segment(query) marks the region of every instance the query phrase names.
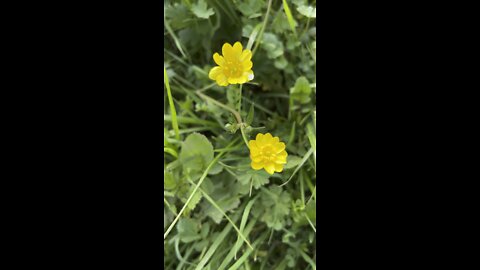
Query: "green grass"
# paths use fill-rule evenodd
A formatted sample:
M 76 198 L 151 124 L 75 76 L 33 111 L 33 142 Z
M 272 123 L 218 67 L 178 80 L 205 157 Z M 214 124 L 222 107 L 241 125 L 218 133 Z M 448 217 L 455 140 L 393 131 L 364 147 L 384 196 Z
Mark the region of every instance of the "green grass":
M 165 2 L 164 27 L 164 161 L 164 268 L 180 270 L 291 269 L 316 269 L 316 134 L 315 17 L 307 11 L 316 6 L 315 1 L 299 0 L 245 0 L 180 0 Z M 245 48 L 252 49 L 254 80 L 240 86 L 220 87 L 207 77 L 210 69 L 215 66 L 212 56 L 215 52 L 220 52 L 225 41 L 231 44 L 239 40 Z M 288 155 L 287 164 L 282 172 L 270 176 L 264 171 L 254 171 L 250 166 L 248 141 L 255 138 L 256 134 L 268 132 L 285 142 Z

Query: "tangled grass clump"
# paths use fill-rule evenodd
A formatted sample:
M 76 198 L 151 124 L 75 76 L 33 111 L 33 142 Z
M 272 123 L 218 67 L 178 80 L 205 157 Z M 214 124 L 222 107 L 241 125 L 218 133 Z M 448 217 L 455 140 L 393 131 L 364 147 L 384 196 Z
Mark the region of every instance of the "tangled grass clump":
M 205 269 L 316 269 L 316 100 L 316 56 L 315 1 L 302 0 L 282 1 L 263 0 L 231 1 L 194 0 L 190 1 L 165 1 L 164 62 L 165 93 L 164 132 L 164 269 Z

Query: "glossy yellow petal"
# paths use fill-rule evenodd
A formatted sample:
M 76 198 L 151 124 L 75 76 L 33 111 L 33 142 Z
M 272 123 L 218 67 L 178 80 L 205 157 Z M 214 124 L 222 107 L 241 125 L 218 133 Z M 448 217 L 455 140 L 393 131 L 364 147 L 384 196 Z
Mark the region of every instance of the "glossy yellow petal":
M 277 164 L 286 164 L 287 162 L 287 156 L 276 156 L 274 163 Z
M 242 49 L 243 49 L 241 44 L 240 42 L 236 42 L 233 46 L 233 54 L 235 58 L 240 59 L 241 53 L 242 53 Z
M 285 150 L 286 145 L 284 145 L 286 144 L 282 142 L 278 142 L 274 144 L 275 153 L 278 154 Z
M 273 137 L 270 133 L 266 133 L 264 136 L 264 141 L 268 143 L 271 143 L 273 139 Z
M 254 140 L 250 140 L 248 144 L 249 144 L 250 150 L 250 151 L 255 150 L 257 150 L 259 148 L 256 141 Z
M 246 76 L 242 76 L 238 78 L 237 77 L 237 82 L 240 84 L 246 83 L 248 81 L 248 77 Z
M 215 79 L 218 85 L 223 86 L 228 86 L 228 84 L 227 77 L 222 73 L 221 73 L 215 78 L 217 79 Z
M 278 153 L 276 157 L 279 158 L 286 158 L 288 155 L 286 151 L 285 150 L 283 151 L 279 153 Z
M 222 73 L 222 68 L 217 66 L 213 68 L 212 68 L 209 73 L 209 78 L 213 80 L 216 80 L 217 76 Z
M 263 161 L 263 156 L 259 154 L 257 155 L 250 155 L 251 160 L 254 162 L 259 163 Z
M 238 84 L 239 82 L 239 78 L 232 77 L 228 77 L 228 83 L 233 84 Z
M 217 65 L 222 66 L 225 64 L 225 61 L 224 57 L 221 56 L 217 53 L 216 52 L 213 56 L 214 61 Z
M 251 167 L 255 170 L 259 170 L 263 168 L 263 164 L 261 163 L 257 163 L 252 161 L 251 163 Z
M 270 163 L 266 163 L 265 162 L 264 167 L 268 174 L 269 173 L 271 175 L 273 174 L 275 170 L 275 166 L 274 163 L 268 162 Z
M 246 71 L 250 70 L 253 66 L 253 62 L 251 61 L 246 61 L 242 63 L 243 70 Z
M 275 164 L 275 171 L 278 172 L 282 172 L 283 170 L 283 165 L 277 164 Z
M 263 134 L 259 133 L 256 135 L 256 140 L 259 144 L 260 142 L 260 140 L 261 142 L 264 136 Z
M 257 158 L 259 156 L 263 156 L 261 152 L 259 151 L 251 151 L 250 154 L 250 158 Z
M 225 43 L 222 47 L 222 53 L 224 58 L 228 61 L 228 59 L 233 57 L 233 48 L 229 43 Z
M 245 50 L 241 53 L 240 57 L 240 61 L 242 62 L 249 61 L 252 57 L 252 52 L 249 50 Z

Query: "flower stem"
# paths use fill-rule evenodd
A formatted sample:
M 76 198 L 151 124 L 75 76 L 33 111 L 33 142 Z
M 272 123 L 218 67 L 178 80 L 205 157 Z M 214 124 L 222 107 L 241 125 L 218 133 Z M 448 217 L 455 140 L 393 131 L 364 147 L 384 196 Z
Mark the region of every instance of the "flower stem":
M 239 91 L 239 95 L 237 107 L 237 111 L 240 112 L 241 112 L 242 98 L 242 90 L 243 84 L 240 84 Z M 249 148 L 248 141 L 246 137 L 246 135 L 244 131 L 245 126 L 243 122 L 242 122 L 240 123 L 239 123 L 242 136 L 243 139 L 247 147 L 248 148 Z
M 262 40 L 263 35 L 266 25 L 267 24 L 270 11 L 271 3 L 272 5 L 272 0 L 269 0 L 265 17 L 262 27 L 258 36 L 258 40 L 252 52 L 252 58 L 253 56 L 257 50 Z
M 242 98 L 242 85 L 243 87 L 242 83 L 239 88 L 239 90 L 237 94 L 238 104 L 237 102 L 236 110 L 239 112 L 241 112 Z
M 245 134 L 244 130 L 244 126 L 242 122 L 240 129 L 241 129 L 241 133 L 244 141 L 247 147 L 248 148 L 249 148 L 248 141 Z
M 225 105 L 206 95 L 202 93 L 197 90 L 196 93 L 199 96 L 203 99 L 210 102 L 230 112 L 235 116 L 236 120 L 240 127 L 242 137 L 247 147 L 248 148 L 249 148 L 248 141 L 244 132 L 244 123 L 243 123 L 239 112 L 235 110 L 230 107 Z

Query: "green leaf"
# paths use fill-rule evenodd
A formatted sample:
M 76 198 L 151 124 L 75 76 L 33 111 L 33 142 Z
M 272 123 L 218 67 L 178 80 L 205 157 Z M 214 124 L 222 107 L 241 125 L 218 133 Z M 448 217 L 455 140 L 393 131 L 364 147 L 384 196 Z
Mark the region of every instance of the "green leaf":
M 225 213 L 230 210 L 237 208 L 240 203 L 240 200 L 236 197 L 233 197 L 229 198 L 223 198 L 220 200 L 216 200 L 214 199 L 216 203 Z M 219 224 L 222 220 L 224 216 L 221 212 L 217 210 L 214 206 L 209 205 L 209 206 L 205 212 L 215 223 Z
M 282 57 L 277 58 L 274 63 L 274 66 L 278 69 L 284 69 L 288 66 L 288 62 L 284 56 L 280 56 Z
M 311 87 L 306 77 L 302 76 L 297 79 L 295 84 L 293 88 L 290 88 L 291 97 L 294 101 L 298 101 L 302 104 L 308 103 L 310 101 Z
M 191 210 L 195 209 L 196 205 L 199 203 L 202 198 L 202 193 L 200 192 L 196 192 L 193 196 L 191 200 L 188 204 L 187 206 L 187 210 L 191 211 Z M 188 193 L 188 194 L 192 194 L 193 190 L 194 190 L 195 186 L 192 185 Z M 186 202 L 186 198 L 185 200 L 181 200 Z
M 176 3 L 173 5 L 165 6 L 165 8 L 164 12 L 165 16 L 168 20 L 173 30 L 176 30 L 187 27 L 189 25 L 189 21 L 187 19 L 192 15 L 189 12 L 188 8 L 183 5 Z M 170 73 L 169 76 L 170 78 Z
M 284 13 L 279 13 L 274 19 L 272 23 L 272 28 L 275 33 L 282 33 L 287 30 L 290 29 L 286 14 Z M 294 39 L 288 39 L 287 42 L 294 41 L 296 40 Z
M 164 188 L 168 190 L 174 189 L 175 188 L 177 184 L 174 179 L 173 174 L 165 170 L 164 173 Z
M 287 158 L 287 163 L 284 167 L 284 169 L 290 169 L 295 167 L 299 165 L 302 160 L 302 158 L 294 155 L 289 155 Z
M 250 16 L 259 11 L 262 7 L 264 5 L 262 1 L 254 0 L 249 0 L 245 1 L 241 1 L 243 2 L 239 4 L 238 3 L 237 8 L 240 12 L 246 16 Z
M 218 181 L 214 183 L 208 187 L 208 191 L 205 190 L 222 211 L 226 213 L 231 210 L 237 208 L 240 203 L 238 192 L 234 187 L 235 183 L 235 179 L 228 173 L 224 172 L 225 173 L 220 174 L 218 179 L 222 179 L 222 181 Z M 208 202 L 204 201 L 202 205 L 203 212 L 213 220 L 217 224 L 221 222 L 224 218 L 223 214 Z
M 316 8 L 315 8 L 311 6 L 307 6 L 303 5 L 298 7 L 297 6 L 297 11 L 304 16 L 308 17 L 309 18 L 316 18 Z
M 275 34 L 271 33 L 264 33 L 262 47 L 267 53 L 268 58 L 273 59 L 274 59 L 284 54 L 284 48 L 283 44 L 280 40 Z
M 213 159 L 214 154 L 212 145 L 209 141 L 204 135 L 197 133 L 191 133 L 185 140 L 182 144 L 181 153 L 180 151 L 179 159 L 183 166 L 184 170 L 190 170 L 196 172 L 204 170 Z
M 223 171 L 223 166 L 218 163 L 214 164 L 208 173 L 210 175 L 216 175 Z M 204 184 L 205 186 L 205 183 Z
M 215 13 L 212 8 L 207 9 L 207 3 L 204 1 L 206 0 L 199 0 L 197 4 L 193 4 L 192 7 L 192 11 L 198 18 L 207 19 L 212 15 L 216 14 Z
M 243 185 L 250 185 L 252 180 L 253 182 L 253 188 L 258 189 L 262 186 L 269 183 L 269 179 L 270 175 L 266 172 L 263 170 L 259 170 L 257 171 L 252 169 L 247 171 L 246 170 L 245 174 L 238 176 L 237 180 Z
M 189 243 L 202 238 L 199 232 L 200 228 L 200 225 L 197 220 L 186 217 L 185 217 L 181 219 L 180 219 L 177 225 L 177 229 L 180 240 L 184 243 Z
M 291 201 L 291 197 L 290 193 L 283 191 L 281 187 L 273 186 L 269 189 L 262 188 L 261 202 L 265 211 L 262 216 L 257 210 L 256 214 L 261 216 L 261 220 L 266 223 L 269 228 L 273 228 L 275 230 L 280 230 L 286 226 L 289 213 L 290 213 Z

